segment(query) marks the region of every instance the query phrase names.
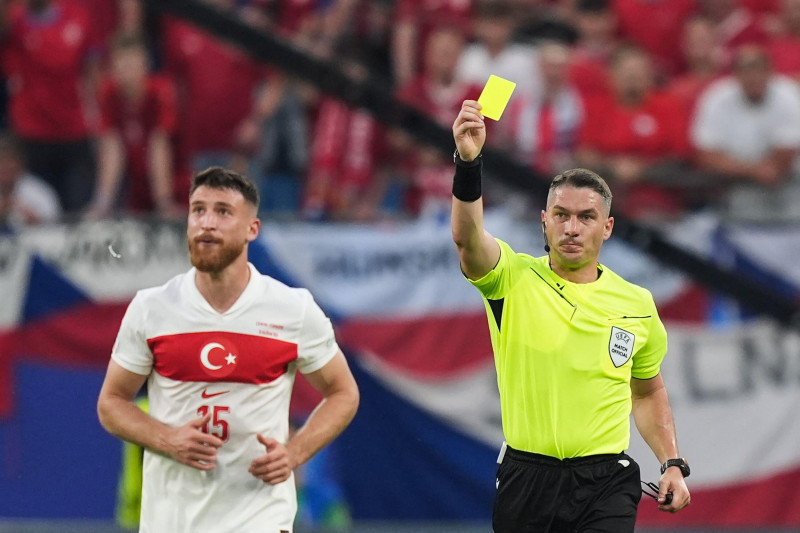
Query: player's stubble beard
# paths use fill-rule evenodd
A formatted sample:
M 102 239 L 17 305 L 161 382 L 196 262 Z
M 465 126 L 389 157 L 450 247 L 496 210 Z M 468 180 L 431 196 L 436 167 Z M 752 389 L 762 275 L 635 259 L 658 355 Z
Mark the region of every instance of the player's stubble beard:
M 202 251 L 198 243 L 203 237 L 187 238 L 191 264 L 199 271 L 206 273 L 217 273 L 221 272 L 231 264 L 244 252 L 245 242 L 239 243 L 233 242 L 227 243 L 221 239 L 214 239 L 216 245 L 213 249 Z

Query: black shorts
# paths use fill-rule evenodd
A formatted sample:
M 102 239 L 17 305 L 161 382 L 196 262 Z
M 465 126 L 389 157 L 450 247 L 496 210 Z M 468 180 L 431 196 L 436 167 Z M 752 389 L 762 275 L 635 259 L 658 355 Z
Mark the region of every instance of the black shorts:
M 638 505 L 641 498 L 640 471 L 638 464 L 625 453 L 560 460 L 552 457 L 520 451 L 508 447 L 497 472 L 497 490 L 493 513 L 493 532 L 498 533 L 626 533 L 634 531 Z

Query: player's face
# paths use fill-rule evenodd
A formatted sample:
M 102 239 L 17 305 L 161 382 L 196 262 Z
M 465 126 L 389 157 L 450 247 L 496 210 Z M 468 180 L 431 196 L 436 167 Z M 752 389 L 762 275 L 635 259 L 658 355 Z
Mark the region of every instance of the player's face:
M 606 205 L 601 195 L 592 189 L 583 187 L 578 188 L 566 185 L 554 189 L 549 197 L 546 211 L 542 211 L 542 219 L 545 224 L 545 233 L 550 249 L 551 260 L 564 270 L 573 271 L 594 263 L 597 259 L 603 242 L 610 237 L 613 226 L 613 218 L 608 216 Z
M 255 207 L 246 201 L 241 193 L 232 189 L 218 189 L 200 185 L 190 197 L 190 210 L 188 221 L 187 236 L 191 262 L 200 272 L 219 273 L 238 259 L 246 261 L 245 251 L 248 243 L 257 237 L 260 223 L 256 216 Z

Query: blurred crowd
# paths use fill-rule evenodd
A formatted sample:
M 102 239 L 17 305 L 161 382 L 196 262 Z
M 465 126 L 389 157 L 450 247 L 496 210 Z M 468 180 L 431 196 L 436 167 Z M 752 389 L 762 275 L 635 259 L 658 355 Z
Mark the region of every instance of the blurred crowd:
M 544 179 L 576 165 L 596 170 L 608 180 L 615 194 L 614 211 L 642 220 L 672 219 L 705 210 L 727 220 L 782 222 L 800 220 L 800 84 L 800 0 L 204 0 L 249 24 L 278 36 L 320 59 L 332 61 L 354 77 L 368 76 L 449 129 L 464 98 L 476 99 L 491 73 L 518 83 L 501 122 L 487 121 L 489 143 L 532 167 L 531 179 Z M 367 112 L 325 94 L 291 74 L 255 60 L 242 51 L 181 20 L 153 13 L 139 0 L 0 0 L 0 61 L 4 83 L 0 145 L 0 220 L 6 228 L 65 219 L 137 215 L 183 218 L 192 173 L 212 165 L 229 166 L 252 176 L 262 190 L 262 215 L 317 220 L 364 221 L 446 215 L 449 210 L 453 160 L 419 142 L 408 132 L 388 129 Z M 515 196 L 489 183 L 485 203 L 500 204 Z M 535 219 L 540 205 L 525 206 Z

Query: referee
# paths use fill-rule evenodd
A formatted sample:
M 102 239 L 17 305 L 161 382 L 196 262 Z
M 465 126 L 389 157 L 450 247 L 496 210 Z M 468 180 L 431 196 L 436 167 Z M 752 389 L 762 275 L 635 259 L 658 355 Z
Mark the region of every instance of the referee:
M 597 261 L 601 246 L 611 235 L 615 219 L 609 216 L 612 195 L 603 178 L 586 169 L 573 169 L 554 177 L 541 218 L 548 256 L 536 257 L 518 253 L 483 229 L 480 152 L 487 136 L 479 103 L 467 99 L 452 127 L 456 145 L 452 211 L 452 231 L 463 273 L 484 297 L 498 377 L 505 443 L 500 454 L 493 518 L 494 533 L 588 532 L 633 533 L 641 491 L 639 466 L 625 453 L 630 439 L 629 414 L 633 413 L 636 426 L 662 465 L 658 501 L 660 511 L 677 512 L 691 502 L 684 477 L 689 475 L 688 463 L 680 457 L 672 414 L 659 366 L 667 350 L 667 337 L 650 292 L 628 282 Z

